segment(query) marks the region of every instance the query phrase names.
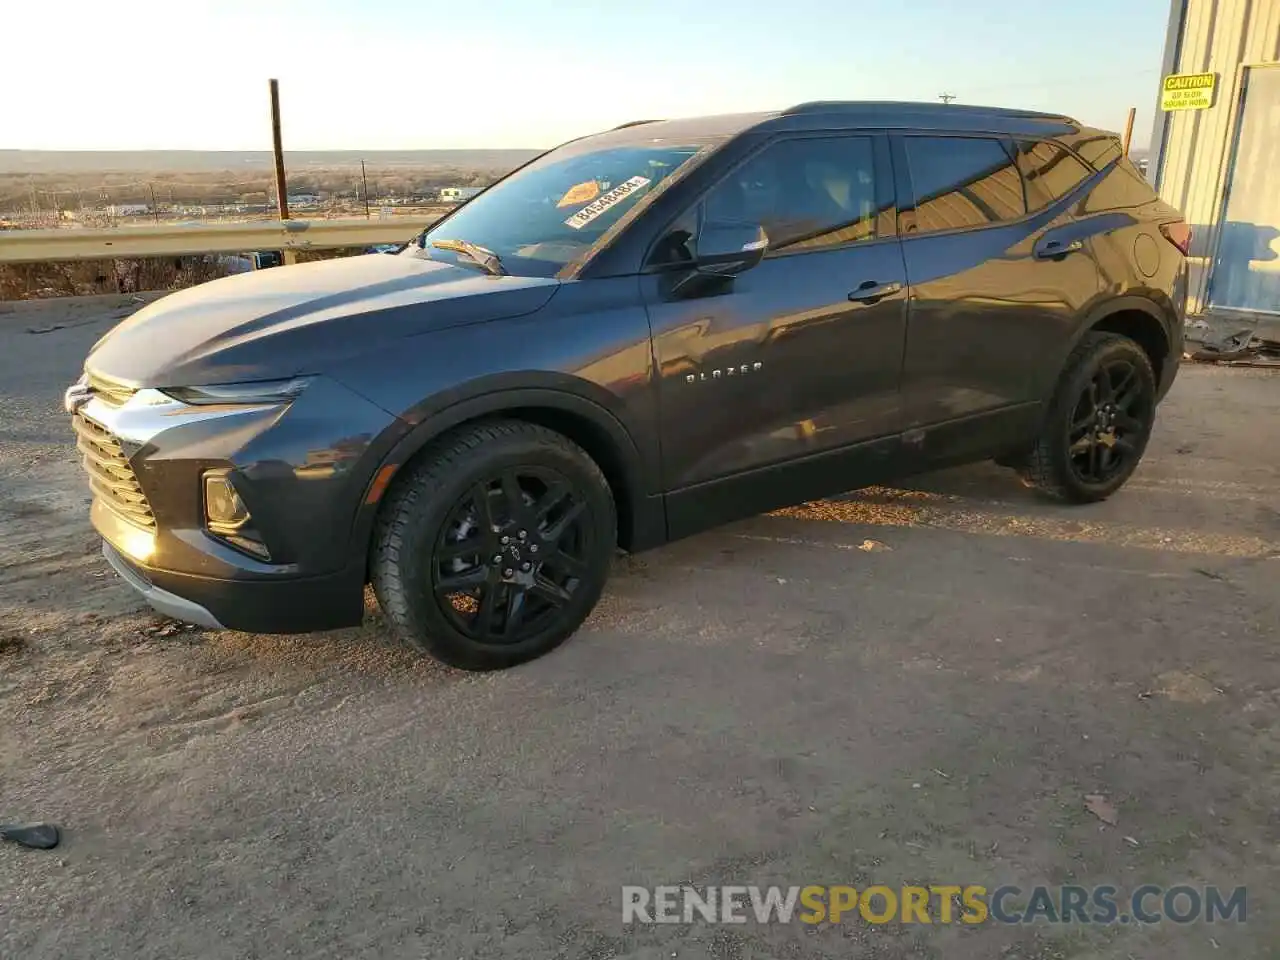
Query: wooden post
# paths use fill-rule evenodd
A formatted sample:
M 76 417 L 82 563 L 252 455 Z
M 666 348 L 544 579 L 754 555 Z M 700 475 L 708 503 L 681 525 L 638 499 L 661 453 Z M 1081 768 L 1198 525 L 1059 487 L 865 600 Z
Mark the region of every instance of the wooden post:
M 368 192 L 367 179 L 365 167 L 365 160 L 361 159 L 361 165 L 364 201 L 364 206 L 367 220 L 370 216 Z
M 279 216 L 282 221 L 290 219 L 288 207 L 286 179 L 282 143 L 278 79 L 269 79 L 276 190 Z M 289 264 L 297 262 L 292 250 L 284 250 L 284 263 Z
M 277 79 L 270 79 L 269 83 L 276 187 L 279 215 L 281 220 L 289 219 L 284 161 L 283 155 L 278 83 Z
M 1136 111 L 1136 107 L 1131 107 L 1128 112 L 1126 124 L 1122 142 L 1123 152 L 1127 158 L 1130 148 L 1131 137 L 1135 119 Z

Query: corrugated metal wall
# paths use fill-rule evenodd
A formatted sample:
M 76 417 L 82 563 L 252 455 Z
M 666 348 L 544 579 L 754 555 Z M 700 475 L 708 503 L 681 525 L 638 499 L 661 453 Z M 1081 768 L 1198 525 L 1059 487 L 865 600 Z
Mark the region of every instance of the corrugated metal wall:
M 1166 72 L 1181 73 L 1217 72 L 1219 88 L 1212 108 L 1205 110 L 1173 111 L 1167 117 L 1157 183 L 1161 196 L 1180 209 L 1195 231 L 1188 304 L 1188 313 L 1200 312 L 1206 296 L 1209 258 L 1215 248 L 1229 161 L 1239 113 L 1241 66 L 1280 61 L 1280 0 L 1173 0 L 1174 7 L 1186 7 L 1176 51 L 1166 51 Z

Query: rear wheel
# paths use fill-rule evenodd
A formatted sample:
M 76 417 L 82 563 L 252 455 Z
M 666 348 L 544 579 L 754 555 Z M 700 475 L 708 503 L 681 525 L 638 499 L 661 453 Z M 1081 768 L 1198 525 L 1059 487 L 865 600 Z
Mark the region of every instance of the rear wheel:
M 398 635 L 414 647 L 452 665 L 471 670 L 499 669 L 530 660 L 552 650 L 577 629 L 602 594 L 616 540 L 615 508 L 606 479 L 588 455 L 564 436 L 542 427 L 516 420 L 468 426 L 444 440 L 393 490 L 383 508 L 377 532 L 371 579 L 381 607 Z
M 1156 384 L 1150 361 L 1138 343 L 1120 334 L 1098 332 L 1087 334 L 1070 356 L 1036 443 L 1020 470 L 1028 484 L 1055 498 L 1081 503 L 1103 500 L 1122 486 L 1137 467 L 1150 437 L 1156 406 Z

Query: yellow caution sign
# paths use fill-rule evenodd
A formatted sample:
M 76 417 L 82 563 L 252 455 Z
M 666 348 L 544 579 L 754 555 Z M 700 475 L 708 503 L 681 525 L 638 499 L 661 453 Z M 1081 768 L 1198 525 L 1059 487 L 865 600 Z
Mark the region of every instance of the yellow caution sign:
M 1213 73 L 1195 74 L 1171 75 L 1164 78 L 1162 88 L 1161 107 L 1163 111 L 1205 109 L 1212 107 L 1216 91 L 1217 74 Z

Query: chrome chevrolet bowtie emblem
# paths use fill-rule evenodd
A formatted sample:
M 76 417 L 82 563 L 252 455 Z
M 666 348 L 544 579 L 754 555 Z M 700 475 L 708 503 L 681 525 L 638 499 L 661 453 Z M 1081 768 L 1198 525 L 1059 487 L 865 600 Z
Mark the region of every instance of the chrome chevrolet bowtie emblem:
M 69 386 L 64 393 L 64 407 L 67 413 L 73 414 L 92 399 L 92 390 L 83 379 Z

